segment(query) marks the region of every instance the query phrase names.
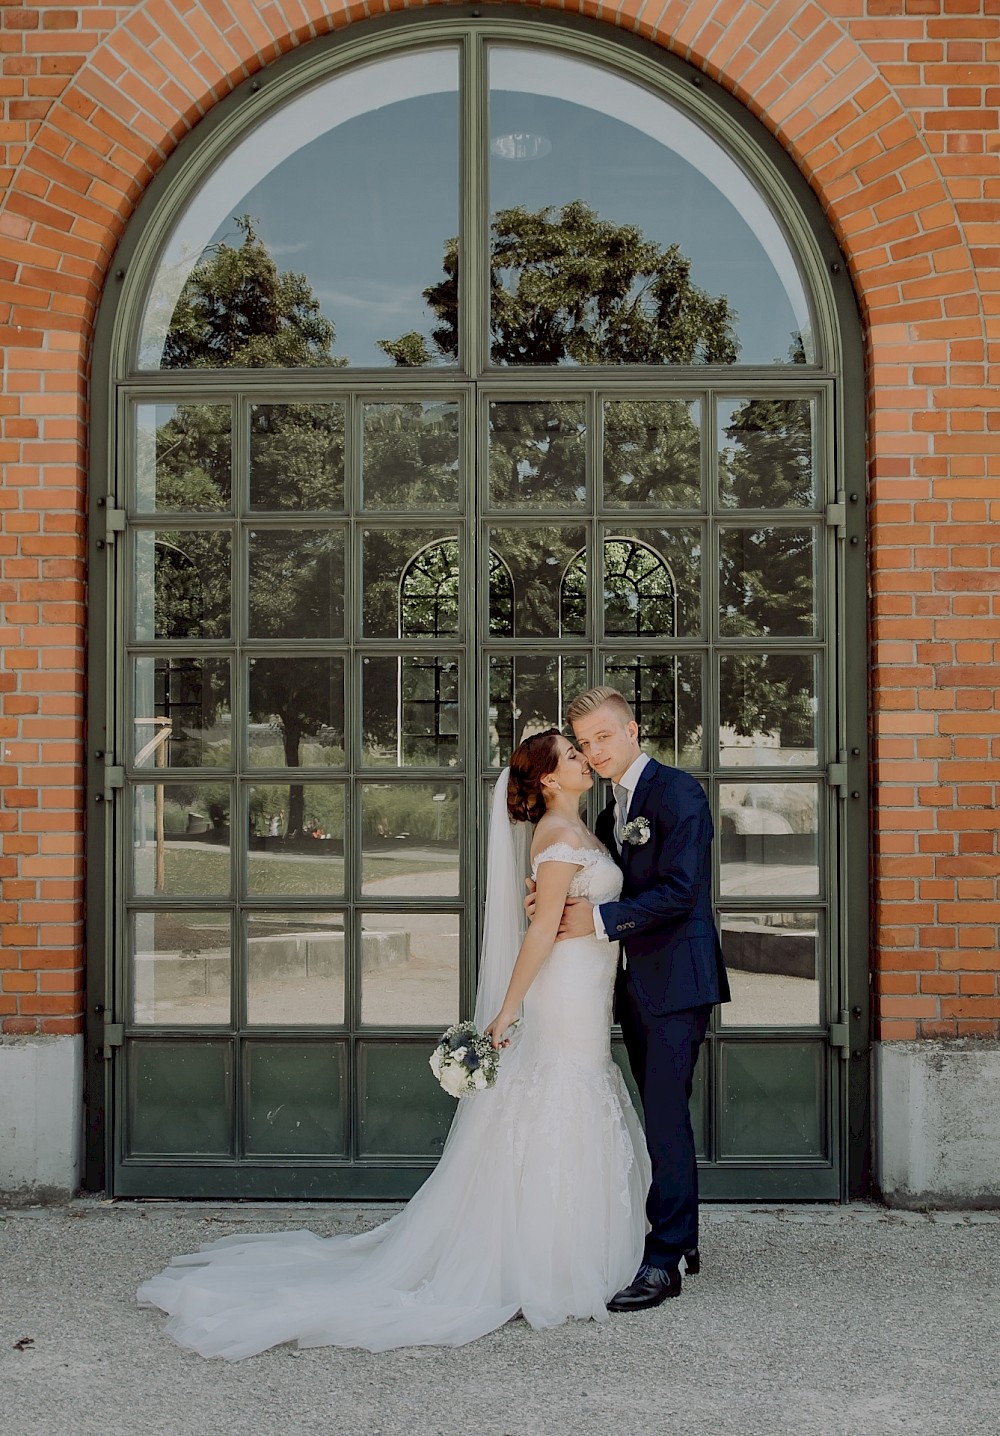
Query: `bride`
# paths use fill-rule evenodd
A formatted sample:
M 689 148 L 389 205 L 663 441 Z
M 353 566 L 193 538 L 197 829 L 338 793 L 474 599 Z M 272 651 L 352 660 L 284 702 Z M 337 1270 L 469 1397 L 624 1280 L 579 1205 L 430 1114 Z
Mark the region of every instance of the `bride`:
M 174 1340 L 206 1357 L 241 1358 L 282 1343 L 360 1347 L 373 1351 L 413 1345 L 460 1345 L 493 1330 L 519 1313 L 536 1329 L 572 1318 L 606 1319 L 606 1301 L 630 1280 L 642 1259 L 649 1166 L 642 1130 L 609 1047 L 616 947 L 595 937 L 555 940 L 566 896 L 601 902 L 618 897 L 622 873 L 579 818 L 580 798 L 594 783 L 585 759 L 555 728 L 522 741 L 495 788 L 490 824 L 486 913 L 475 1021 L 504 1053 L 495 1087 L 460 1100 L 439 1165 L 403 1211 L 368 1233 L 322 1239 L 307 1231 L 228 1237 L 181 1257 L 138 1289 L 139 1302 L 169 1313 L 166 1330 Z M 535 914 L 525 935 L 521 900 L 529 845 L 537 892 Z

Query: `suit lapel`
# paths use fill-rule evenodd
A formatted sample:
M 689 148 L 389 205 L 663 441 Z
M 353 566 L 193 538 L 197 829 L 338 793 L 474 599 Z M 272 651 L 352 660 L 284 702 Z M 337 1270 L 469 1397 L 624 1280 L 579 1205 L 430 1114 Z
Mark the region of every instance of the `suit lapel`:
M 627 821 L 631 822 L 643 812 L 643 807 L 661 765 L 651 758 L 644 768 L 635 789 L 630 803 Z M 620 865 L 624 868 L 628 860 L 632 857 L 637 845 L 626 841 L 622 845 L 622 851 L 619 859 Z

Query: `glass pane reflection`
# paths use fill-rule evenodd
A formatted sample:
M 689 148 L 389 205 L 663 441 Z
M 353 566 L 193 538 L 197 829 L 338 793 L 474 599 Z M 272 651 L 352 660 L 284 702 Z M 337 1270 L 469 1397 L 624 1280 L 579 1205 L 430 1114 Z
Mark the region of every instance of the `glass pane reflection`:
M 250 508 L 257 510 L 280 510 L 311 511 L 342 510 L 344 505 L 344 407 L 341 403 L 283 404 L 253 404 L 250 411 Z
M 820 892 L 818 826 L 819 784 L 753 781 L 720 784 L 717 829 L 721 871 L 721 893 L 728 896 L 815 896 Z
M 166 783 L 136 784 L 133 789 L 132 892 L 142 895 L 227 895 L 231 889 L 230 840 L 230 794 L 228 784 Z
M 256 1025 L 281 1026 L 341 1025 L 344 1020 L 344 962 L 345 944 L 343 915 L 338 913 L 292 912 L 253 912 L 247 917 L 247 1021 Z
M 533 733 L 552 727 L 562 728 L 565 709 L 573 697 L 589 687 L 586 655 L 540 656 L 517 654 L 492 654 L 489 659 L 488 678 L 488 764 L 496 768 L 507 763 L 515 746 Z
M 690 637 L 701 632 L 701 530 L 694 528 L 658 528 L 615 531 L 605 537 L 603 546 L 604 628 L 608 636 L 657 637 Z
M 511 636 L 556 638 L 567 633 L 582 635 L 586 630 L 587 556 L 584 527 L 535 527 L 491 528 L 489 541 L 491 552 L 490 591 L 491 614 L 504 615 L 512 608 Z
M 460 667 L 458 658 L 430 655 L 365 657 L 362 668 L 362 725 L 363 763 L 367 766 L 409 766 L 456 767 L 460 761 Z
M 249 659 L 248 672 L 249 724 L 249 762 L 251 767 L 278 767 L 341 766 L 344 761 L 344 662 L 343 658 L 304 657 L 262 658 Z
M 232 762 L 232 736 L 230 702 L 230 660 L 172 656 L 163 658 L 143 657 L 133 659 L 133 754 L 136 767 L 230 767 Z
M 678 767 L 697 768 L 702 767 L 702 659 L 700 654 L 642 654 L 611 653 L 604 657 L 604 682 L 618 689 L 631 705 L 640 729 L 643 751 L 662 762 Z
M 762 526 L 754 528 L 725 528 L 720 530 L 720 633 L 724 636 L 765 637 L 806 636 L 816 633 L 817 545 L 815 528 Z
M 720 920 L 721 943 L 732 990 L 732 1002 L 719 1005 L 719 1021 L 726 1026 L 816 1026 L 820 1023 L 819 946 L 819 914 L 815 912 L 764 912 L 722 913 Z
M 813 401 L 806 399 L 756 398 L 718 401 L 718 436 L 721 502 L 723 506 L 751 508 L 813 507 L 817 499 L 813 455 Z
M 256 784 L 246 791 L 249 825 L 248 890 L 250 894 L 307 895 L 340 896 L 344 890 L 344 850 L 345 790 L 342 784 L 310 783 Z
M 529 47 L 497 45 L 490 50 L 490 194 L 492 253 L 492 356 L 494 364 L 632 364 L 813 362 L 809 305 L 787 238 L 757 186 L 718 143 L 692 119 L 639 84 L 595 64 Z
M 631 399 L 605 402 L 604 411 L 603 485 L 604 503 L 610 507 L 698 508 L 701 498 L 701 406 L 698 400 L 665 400 L 643 401 Z
M 460 918 L 458 913 L 365 913 L 361 926 L 361 970 L 362 1022 L 367 1025 L 444 1027 L 459 1019 L 459 990 Z
M 819 761 L 818 708 L 818 658 L 813 654 L 777 653 L 765 654 L 723 654 L 720 658 L 720 762 L 727 766 L 780 766 L 784 764 L 815 764 Z
M 135 508 L 138 512 L 215 511 L 229 507 L 231 491 L 231 411 L 228 403 L 138 405 L 135 410 L 136 437 Z
M 586 413 L 583 401 L 491 402 L 489 405 L 489 504 L 500 508 L 575 507 L 586 499 Z
M 192 1024 L 230 1024 L 231 915 L 215 911 L 170 911 L 134 914 L 133 921 L 132 996 L 132 1021 L 138 1024 L 165 1025 Z
M 458 233 L 458 48 L 442 47 L 386 58 L 352 68 L 300 93 L 258 124 L 215 166 L 191 199 L 166 242 L 143 317 L 138 359 L 141 369 L 418 364 L 453 359 L 454 328 L 425 294 L 450 260 L 455 279 L 454 238 Z M 437 321 L 433 339 L 420 337 Z
M 362 859 L 362 892 L 370 896 L 396 898 L 401 897 L 458 896 L 460 888 L 459 849 L 461 791 L 455 784 L 435 783 L 366 783 L 361 785 Z
M 363 530 L 363 624 L 366 635 L 382 637 L 437 637 L 459 632 L 461 568 L 457 533 L 453 530 L 427 530 L 401 527 Z
M 255 638 L 329 638 L 342 636 L 344 621 L 344 535 L 337 530 L 277 529 L 253 529 L 249 535 L 249 636 Z
M 459 508 L 459 413 L 457 404 L 437 402 L 365 404 L 363 412 L 363 487 L 365 508 L 370 510 L 455 509 Z
M 231 594 L 230 562 L 231 536 L 219 530 L 160 531 L 140 530 L 134 534 L 135 574 L 135 635 L 138 640 L 191 638 L 208 639 L 229 637 L 230 628 Z

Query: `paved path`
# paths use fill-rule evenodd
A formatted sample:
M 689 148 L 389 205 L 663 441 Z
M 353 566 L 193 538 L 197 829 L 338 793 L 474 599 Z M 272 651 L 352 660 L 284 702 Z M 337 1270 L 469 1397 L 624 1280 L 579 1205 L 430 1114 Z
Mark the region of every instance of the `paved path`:
M 238 1364 L 204 1361 L 175 1347 L 162 1333 L 162 1316 L 134 1307 L 134 1288 L 174 1254 L 233 1231 L 309 1226 L 322 1233 L 366 1227 L 393 1208 L 102 1202 L 88 1198 L 64 1206 L 5 1212 L 0 1223 L 0 1430 L 22 1436 L 335 1436 L 765 1436 L 997 1436 L 1000 1420 L 1000 1213 L 893 1214 L 876 1207 L 707 1207 L 704 1211 L 702 1276 L 687 1280 L 682 1297 L 650 1312 L 535 1333 L 520 1320 L 468 1347 L 390 1352 L 277 1349 Z

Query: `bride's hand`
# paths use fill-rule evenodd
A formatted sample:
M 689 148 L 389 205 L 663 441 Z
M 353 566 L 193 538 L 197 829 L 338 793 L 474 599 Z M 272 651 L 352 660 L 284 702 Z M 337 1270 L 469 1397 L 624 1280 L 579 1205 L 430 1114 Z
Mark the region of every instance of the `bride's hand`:
M 511 1027 L 516 1019 L 516 1013 L 508 1013 L 502 1010 L 492 1022 L 485 1029 L 484 1036 L 489 1038 L 495 1050 L 499 1050 L 509 1045 L 509 1040 L 503 1037 L 504 1032 Z

